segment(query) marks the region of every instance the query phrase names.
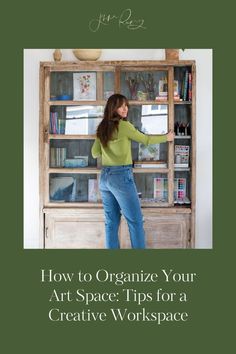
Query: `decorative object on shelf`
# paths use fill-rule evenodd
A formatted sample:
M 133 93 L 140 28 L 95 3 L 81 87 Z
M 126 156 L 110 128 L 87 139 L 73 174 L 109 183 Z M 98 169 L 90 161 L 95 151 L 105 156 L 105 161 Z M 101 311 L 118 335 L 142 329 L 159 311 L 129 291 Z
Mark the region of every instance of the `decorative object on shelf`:
M 102 50 L 100 49 L 77 49 L 73 50 L 73 53 L 77 59 L 84 61 L 89 61 L 89 60 L 93 61 L 97 60 L 101 56 Z
M 61 176 L 57 177 L 52 177 L 51 176 L 49 185 L 50 195 L 50 199 L 51 201 L 62 202 L 70 202 L 75 200 L 76 190 L 76 181 L 73 177 L 65 176 Z
M 74 158 L 70 159 L 65 159 L 64 166 L 64 167 L 69 168 L 76 168 L 87 167 L 88 165 L 88 156 L 75 156 Z
M 156 144 L 146 145 L 140 143 L 139 146 L 139 152 L 138 157 L 139 161 L 156 161 L 160 159 L 160 144 Z
M 159 97 L 158 95 L 157 99 L 167 99 L 168 95 L 168 82 L 166 77 L 159 80 L 158 89 L 159 93 Z
M 104 94 L 104 99 L 108 99 L 110 96 L 114 94 L 114 91 L 105 91 Z
M 190 123 L 176 122 L 174 126 L 174 131 L 177 137 L 178 136 L 190 136 L 191 134 L 191 132 Z
M 148 98 L 148 93 L 140 91 L 137 91 L 137 99 L 140 101 L 146 101 Z
M 64 167 L 65 163 L 66 155 L 66 148 L 61 147 L 59 148 L 55 147 L 51 147 L 50 150 L 50 166 L 51 168 L 56 167 Z
M 140 82 L 140 78 L 139 74 L 135 74 L 131 76 L 126 74 L 125 76 L 125 80 L 128 86 L 130 93 L 131 98 L 132 100 L 136 100 L 137 98 L 137 92 Z
M 165 52 L 166 60 L 179 60 L 179 49 L 165 49 Z
M 73 73 L 73 86 L 74 98 L 72 98 L 76 101 L 91 101 L 96 100 L 96 72 L 80 72 L 78 73 Z
M 189 167 L 189 158 L 190 146 L 186 145 L 175 145 L 175 162 L 174 167 L 187 168 Z
M 55 49 L 54 53 L 53 54 L 54 61 L 61 61 L 62 55 L 62 53 L 60 49 Z
M 160 177 L 156 177 L 158 178 L 154 178 L 154 199 L 155 199 L 160 202 L 167 202 L 168 198 L 168 179 L 166 178 Z
M 143 84 L 148 95 L 148 99 L 151 100 L 155 100 L 155 94 L 156 84 L 154 80 L 154 77 L 153 73 L 149 73 L 145 74 L 141 74 L 140 76 L 140 79 Z

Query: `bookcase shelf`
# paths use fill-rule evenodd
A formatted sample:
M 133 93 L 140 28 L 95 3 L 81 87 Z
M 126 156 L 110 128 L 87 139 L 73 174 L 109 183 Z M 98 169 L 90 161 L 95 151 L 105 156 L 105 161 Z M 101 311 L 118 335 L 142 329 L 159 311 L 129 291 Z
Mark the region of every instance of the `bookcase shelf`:
M 69 140 L 82 140 L 91 139 L 95 139 L 95 135 L 75 135 L 59 134 L 48 134 L 48 139 L 51 140 Z
M 134 163 L 133 173 L 145 221 L 144 225 L 148 248 L 194 248 L 195 222 L 195 167 L 196 163 L 195 130 L 195 106 L 196 78 L 194 61 L 134 61 L 44 62 L 40 64 L 40 182 L 40 230 L 45 248 L 104 248 L 104 221 L 103 208 L 98 186 L 101 172 L 100 162 L 92 158 L 91 148 L 96 135 L 96 129 L 103 116 L 103 111 L 108 97 L 115 92 L 125 95 L 129 101 L 129 121 L 139 130 L 151 135 L 164 134 L 169 130 L 174 131 L 177 125 L 179 134 L 184 130 L 184 135 L 176 135 L 174 141 L 155 145 L 148 148 L 132 141 L 132 152 Z M 126 222 L 122 217 L 120 228 L 120 242 L 122 248 L 130 248 L 129 234 Z M 82 91 L 81 87 L 84 76 L 90 79 L 90 88 L 88 92 Z M 174 165 L 183 158 L 186 168 L 178 168 Z M 134 91 L 130 83 L 136 80 L 138 89 Z M 189 199 L 188 205 L 183 203 Z
M 184 136 L 186 135 L 181 136 L 175 135 L 175 140 L 182 140 L 187 139 L 191 139 L 191 136 L 186 136 L 188 135 Z
M 192 101 L 174 101 L 174 104 L 177 105 L 191 105 L 192 103 Z

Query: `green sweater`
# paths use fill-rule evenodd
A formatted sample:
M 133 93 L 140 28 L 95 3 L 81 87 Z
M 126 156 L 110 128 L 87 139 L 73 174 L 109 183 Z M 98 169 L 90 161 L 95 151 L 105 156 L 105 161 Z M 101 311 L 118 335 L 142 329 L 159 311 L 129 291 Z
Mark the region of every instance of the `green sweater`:
M 92 147 L 92 154 L 93 158 L 96 158 L 102 156 L 102 166 L 111 166 L 128 165 L 132 164 L 131 147 L 131 140 L 147 145 L 161 143 L 163 143 L 167 141 L 166 135 L 146 135 L 136 130 L 134 126 L 128 121 L 120 120 L 118 132 L 116 132 L 112 140 L 109 141 L 107 147 L 103 147 L 98 138 L 96 138 Z

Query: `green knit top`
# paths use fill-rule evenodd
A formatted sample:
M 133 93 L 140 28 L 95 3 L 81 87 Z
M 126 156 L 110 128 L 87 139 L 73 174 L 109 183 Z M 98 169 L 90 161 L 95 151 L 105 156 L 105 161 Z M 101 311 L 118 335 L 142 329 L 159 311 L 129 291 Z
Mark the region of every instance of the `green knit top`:
M 140 132 L 128 121 L 120 120 L 119 122 L 118 131 L 115 131 L 114 135 L 108 143 L 107 147 L 103 147 L 98 138 L 96 138 L 92 147 L 92 154 L 93 158 L 96 158 L 102 156 L 102 166 L 113 166 L 128 165 L 132 164 L 131 147 L 131 140 L 147 145 L 161 143 L 163 143 L 167 141 L 166 135 L 147 135 Z

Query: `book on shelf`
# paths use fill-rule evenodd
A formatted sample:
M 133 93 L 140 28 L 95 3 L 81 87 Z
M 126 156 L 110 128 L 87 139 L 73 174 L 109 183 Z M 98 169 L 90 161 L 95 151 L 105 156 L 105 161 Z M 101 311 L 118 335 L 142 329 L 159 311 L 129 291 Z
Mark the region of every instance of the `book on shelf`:
M 180 164 L 176 163 L 174 165 L 175 168 L 189 168 L 189 164 L 187 163 L 178 163 Z
M 167 101 L 168 99 L 168 97 L 166 96 L 156 96 L 155 100 L 162 101 Z
M 166 178 L 160 177 L 156 177 L 158 178 L 154 178 L 154 199 L 161 202 L 166 202 L 168 199 L 168 179 Z
M 181 97 L 183 101 L 191 101 L 192 99 L 192 73 L 187 70 L 184 73 L 183 77 L 182 84 L 180 92 L 180 97 Z
M 101 201 L 101 197 L 99 189 L 99 176 L 98 179 L 88 179 L 88 202 L 97 202 Z
M 189 75 L 189 79 L 188 84 L 189 82 L 188 91 L 188 100 L 191 101 L 192 101 L 192 75 L 190 71 Z
M 50 150 L 50 167 L 63 167 L 65 166 L 66 154 L 66 148 L 60 147 L 61 148 L 55 147 L 51 147 Z
M 186 178 L 175 178 L 174 181 L 174 200 L 184 200 L 182 199 L 186 198 Z
M 148 161 L 134 161 L 134 168 L 167 168 L 167 163 L 164 161 L 161 160 L 157 161 L 152 160 Z
M 50 133 L 53 134 L 65 134 L 65 122 L 66 120 L 58 117 L 58 112 L 52 112 L 54 111 L 50 112 Z
M 189 158 L 190 146 L 188 145 L 175 145 L 175 166 L 176 168 L 178 164 L 178 167 L 189 167 Z
M 182 204 L 189 204 L 190 202 L 189 198 L 187 196 L 186 187 L 187 183 L 186 182 L 186 178 L 174 178 L 174 199 L 175 203 Z M 154 178 L 154 199 L 161 202 L 169 200 L 168 199 L 168 179 L 163 177 L 156 177 L 158 178 Z
M 186 198 L 182 198 L 174 200 L 174 204 L 181 204 L 179 205 L 184 204 L 191 204 L 191 200 L 190 202 L 189 198 L 185 197 Z

